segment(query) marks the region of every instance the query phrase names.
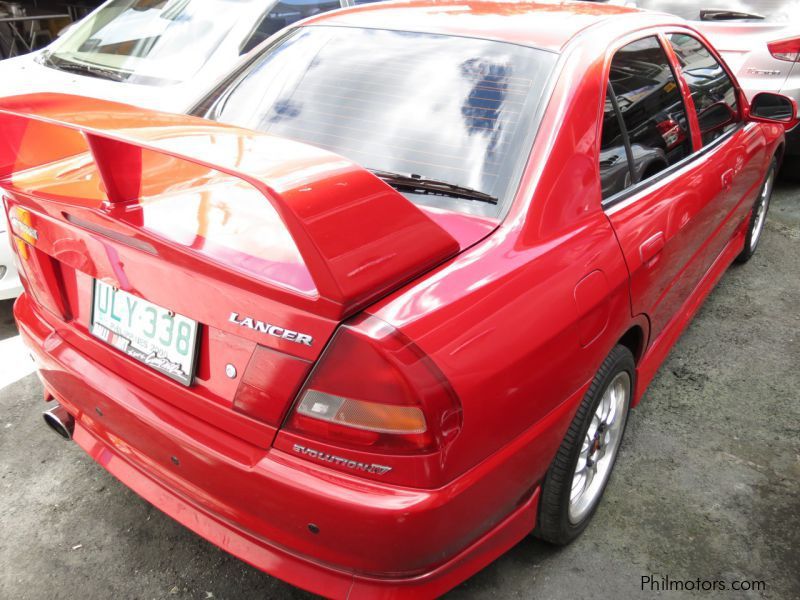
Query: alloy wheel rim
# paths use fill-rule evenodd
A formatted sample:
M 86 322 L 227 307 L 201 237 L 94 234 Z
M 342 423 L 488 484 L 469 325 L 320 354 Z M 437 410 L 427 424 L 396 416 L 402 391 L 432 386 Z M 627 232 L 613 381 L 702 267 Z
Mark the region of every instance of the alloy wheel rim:
M 622 371 L 615 376 L 607 387 L 593 415 L 583 441 L 573 474 L 568 514 L 571 524 L 577 524 L 589 513 L 598 501 L 612 468 L 621 440 L 627 415 L 627 411 L 631 390 L 631 378 L 627 371 Z
M 755 222 L 750 241 L 750 250 L 753 251 L 757 245 L 764 227 L 774 181 L 774 176 L 775 172 L 773 168 L 770 172 L 767 179 L 764 184 L 761 191 L 756 209 Z

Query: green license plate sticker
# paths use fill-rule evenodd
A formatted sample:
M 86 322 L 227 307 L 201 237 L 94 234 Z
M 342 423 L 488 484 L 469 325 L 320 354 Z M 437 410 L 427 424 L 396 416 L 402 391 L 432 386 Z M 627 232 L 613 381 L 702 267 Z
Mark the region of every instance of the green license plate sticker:
M 132 294 L 119 290 L 99 280 L 95 280 L 93 292 L 91 334 L 131 357 L 187 386 L 191 385 L 195 366 L 198 326 L 197 322 Z

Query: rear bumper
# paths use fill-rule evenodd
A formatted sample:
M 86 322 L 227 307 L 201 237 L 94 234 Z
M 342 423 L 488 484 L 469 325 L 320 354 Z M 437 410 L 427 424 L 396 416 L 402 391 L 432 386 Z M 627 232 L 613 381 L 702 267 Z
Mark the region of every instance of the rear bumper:
M 22 337 L 35 356 L 45 388 L 76 418 L 74 440 L 94 459 L 135 492 L 196 533 L 248 563 L 294 585 L 333 598 L 422 598 L 439 596 L 488 564 L 527 535 L 535 524 L 539 488 L 532 489 L 506 507 L 492 508 L 500 516 L 489 521 L 485 518 L 487 501 L 505 473 L 502 465 L 490 460 L 438 490 L 415 490 L 382 485 L 332 471 L 274 449 L 257 448 L 152 397 L 79 353 L 40 317 L 25 294 L 15 304 L 15 312 Z M 320 527 L 316 535 L 308 529 L 309 522 Z
M 519 507 L 493 530 L 443 565 L 417 576 L 404 578 L 378 578 L 356 574 L 317 563 L 310 558 L 299 556 L 246 532 L 198 507 L 135 467 L 111 447 L 89 432 L 81 423 L 77 423 L 73 438 L 92 458 L 128 487 L 175 520 L 224 550 L 255 567 L 296 586 L 327 597 L 355 599 L 434 598 L 446 592 L 484 567 L 527 535 L 535 521 L 535 512 L 538 499 L 538 489 L 525 504 Z

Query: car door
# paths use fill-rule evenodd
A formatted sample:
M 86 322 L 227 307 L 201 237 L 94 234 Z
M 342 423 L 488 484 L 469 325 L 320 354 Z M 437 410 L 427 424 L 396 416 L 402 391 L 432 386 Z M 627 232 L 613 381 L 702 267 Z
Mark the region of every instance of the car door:
M 709 154 L 708 166 L 719 178 L 722 185 L 721 196 L 715 210 L 707 216 L 712 220 L 712 233 L 699 257 L 691 268 L 704 273 L 718 256 L 750 209 L 761 186 L 761 179 L 765 170 L 766 142 L 757 125 L 744 122 L 741 117 L 743 97 L 723 64 L 703 41 L 688 32 L 668 32 L 665 37 L 674 54 L 678 71 L 691 97 L 690 110 L 696 115 L 703 153 Z
M 686 108 L 692 105 L 683 83 L 676 75 L 669 57 L 666 39 L 654 34 L 626 43 L 615 51 L 610 61 L 608 95 L 605 120 L 614 131 L 612 135 L 602 135 L 602 144 L 622 144 L 626 151 L 629 173 L 627 179 L 618 175 L 604 185 L 604 209 L 615 231 L 629 270 L 632 308 L 634 314 L 647 314 L 651 323 L 651 339 L 655 339 L 686 300 L 702 276 L 706 242 L 718 227 L 725 210 L 725 197 L 718 164 L 719 156 L 702 153 L 696 118 Z

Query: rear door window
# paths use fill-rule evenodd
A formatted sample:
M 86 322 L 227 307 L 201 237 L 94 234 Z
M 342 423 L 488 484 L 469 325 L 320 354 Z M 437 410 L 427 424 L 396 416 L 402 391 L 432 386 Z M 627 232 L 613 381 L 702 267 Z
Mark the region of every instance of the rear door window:
M 626 45 L 617 51 L 611 63 L 610 74 L 611 89 L 620 112 L 629 141 L 633 183 L 637 183 L 655 175 L 687 157 L 692 152 L 690 134 L 683 98 L 665 52 L 656 37 L 648 37 Z M 604 132 L 602 140 L 611 139 L 612 135 Z M 613 121 L 609 121 L 609 127 L 613 127 Z
M 740 120 L 736 89 L 726 71 L 714 57 L 705 45 L 696 38 L 685 34 L 672 34 L 668 37 L 681 65 L 681 72 L 690 90 L 701 131 L 703 144 L 706 145 L 734 128 Z

